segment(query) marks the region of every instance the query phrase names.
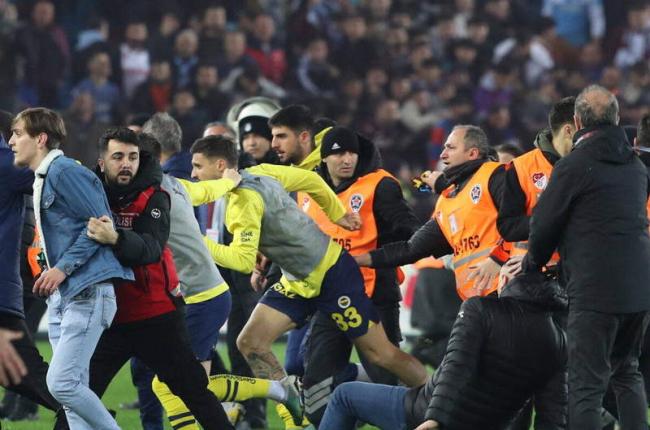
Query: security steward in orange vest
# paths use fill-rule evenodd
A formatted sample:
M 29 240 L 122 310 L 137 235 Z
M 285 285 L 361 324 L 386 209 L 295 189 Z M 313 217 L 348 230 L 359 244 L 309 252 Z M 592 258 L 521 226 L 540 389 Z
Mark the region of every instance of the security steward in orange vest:
M 353 256 L 364 253 L 390 242 L 407 239 L 422 225 L 405 201 L 398 181 L 389 173 L 381 168 L 381 158 L 378 150 L 373 143 L 348 128 L 337 126 L 328 131 L 323 138 L 321 146 L 321 162 L 319 172 L 336 193 L 346 207 L 360 215 L 362 222 L 361 229 L 353 232 L 344 230 L 331 222 L 315 202 L 307 194 L 299 193 L 297 201 L 302 208 L 332 240 L 337 241 Z M 314 316 L 307 344 L 303 382 L 306 414 L 312 424 L 319 424 L 332 391 L 339 383 L 369 377 L 373 382 L 395 385 L 399 382 L 393 375 L 367 362 L 361 354 L 363 370 L 349 362 L 352 344 L 336 326 L 336 322 L 320 312 Z M 397 345 L 401 339 L 399 320 L 399 303 L 401 299 L 398 283 L 398 272 L 395 268 L 381 269 L 362 268 L 366 293 L 372 299 L 390 341 Z
M 497 229 L 505 241 L 513 243 L 511 256 L 525 255 L 527 248 L 527 241 L 529 233 L 529 223 L 532 211 L 549 181 L 554 164 L 562 157 L 568 154 L 572 147 L 572 140 L 575 130 L 573 120 L 575 97 L 565 97 L 552 107 L 548 119 L 550 128 L 540 132 L 537 136 L 534 143 L 536 148 L 514 159 L 506 168 L 504 191 L 497 220 Z M 557 263 L 559 257 L 556 252 L 550 262 Z
M 511 256 L 521 258 L 526 254 L 528 246 L 529 224 L 533 209 L 549 181 L 555 163 L 571 151 L 573 144 L 572 140 L 575 132 L 574 115 L 575 97 L 567 97 L 554 104 L 548 116 L 549 128 L 538 133 L 534 144 L 536 148 L 514 159 L 506 168 L 504 190 L 497 220 L 497 227 L 504 240 L 512 243 Z M 536 396 L 521 412 L 508 429 L 513 430 L 522 430 L 530 428 L 533 403 L 536 409 L 535 428 L 545 428 L 551 423 L 566 422 L 566 382 L 558 380 L 557 387 L 547 386 L 556 393 L 552 396 Z M 547 264 L 549 266 L 557 264 L 560 256 L 555 252 Z
M 496 253 L 502 240 L 496 228 L 496 219 L 503 189 L 504 166 L 490 159 L 492 152 L 485 134 L 478 126 L 462 125 L 454 128 L 448 137 L 441 155 L 441 161 L 446 164 L 445 170 L 435 183 L 436 190 L 443 188 L 434 211 L 434 217 L 425 224 L 407 241 L 392 243 L 370 252 L 354 257 L 360 266 L 378 268 L 393 267 L 414 262 L 430 255 L 437 257 L 452 254 L 458 294 L 463 301 L 473 296 L 487 296 L 496 292 L 500 267 L 508 256 Z

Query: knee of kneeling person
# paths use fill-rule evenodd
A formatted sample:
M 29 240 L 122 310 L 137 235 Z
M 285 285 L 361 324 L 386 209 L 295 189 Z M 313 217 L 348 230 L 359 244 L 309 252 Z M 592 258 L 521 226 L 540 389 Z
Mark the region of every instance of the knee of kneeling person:
M 384 368 L 391 365 L 397 357 L 396 353 L 398 350 L 394 345 L 390 344 L 390 347 L 383 348 L 379 348 L 371 347 L 363 350 L 363 354 L 366 359 L 370 364 Z

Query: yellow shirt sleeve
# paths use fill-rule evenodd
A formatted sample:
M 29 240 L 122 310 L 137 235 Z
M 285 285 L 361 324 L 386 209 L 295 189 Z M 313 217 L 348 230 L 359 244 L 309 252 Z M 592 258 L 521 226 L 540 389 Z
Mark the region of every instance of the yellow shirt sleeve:
M 232 180 L 223 178 L 223 179 L 194 182 L 182 179 L 178 179 L 185 189 L 190 197 L 193 206 L 198 206 L 215 201 L 222 197 L 236 187 Z
M 216 242 L 204 236 L 204 241 L 213 259 L 218 265 L 247 274 L 252 272 L 255 266 L 260 237 L 262 217 L 264 212 L 264 204 L 260 195 L 255 191 L 243 189 L 238 189 L 229 195 L 228 204 L 226 211 L 226 227 L 233 236 L 232 242 L 227 246 Z
M 343 204 L 337 196 L 326 183 L 317 173 L 293 167 L 267 164 L 262 164 L 246 169 L 246 170 L 253 174 L 268 176 L 272 177 L 279 181 L 288 192 L 293 192 L 300 191 L 308 193 L 324 211 L 330 220 L 336 222 L 345 215 L 346 210 Z

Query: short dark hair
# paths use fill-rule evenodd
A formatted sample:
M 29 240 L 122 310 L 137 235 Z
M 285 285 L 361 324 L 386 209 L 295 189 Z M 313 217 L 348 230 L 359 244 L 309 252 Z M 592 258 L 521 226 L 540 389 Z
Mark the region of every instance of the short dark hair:
M 60 145 L 65 143 L 67 135 L 63 119 L 59 114 L 52 110 L 42 107 L 30 108 L 21 111 L 15 118 L 12 124 L 16 124 L 19 120 L 23 120 L 26 132 L 33 138 L 40 133 L 45 133 L 48 137 L 46 147 L 50 150 L 57 149 Z
M 189 151 L 193 154 L 199 153 L 209 158 L 220 158 L 224 159 L 229 167 L 234 168 L 238 167 L 238 145 L 232 138 L 222 135 L 211 135 L 196 140 Z
M 145 132 L 141 132 L 138 136 L 140 150 L 145 151 L 151 154 L 157 160 L 159 160 L 161 155 L 161 144 L 154 135 Z
M 269 120 L 269 127 L 285 126 L 297 133 L 304 131 L 308 131 L 311 133 L 314 129 L 314 125 L 315 119 L 310 109 L 304 105 L 295 104 L 284 107 L 274 114 Z
M 559 131 L 564 124 L 568 123 L 573 124 L 574 120 L 575 102 L 575 97 L 571 96 L 563 98 L 552 106 L 548 116 L 548 123 L 552 133 L 555 134 Z
M 576 99 L 575 106 L 575 115 L 580 118 L 583 127 L 589 127 L 603 125 L 617 125 L 619 116 L 619 106 L 616 97 L 609 91 L 605 88 L 599 85 L 590 85 L 581 91 Z M 598 92 L 604 95 L 608 98 L 607 104 L 601 105 L 592 105 L 587 99 L 587 94 Z
M 504 143 L 495 147 L 496 152 L 500 152 L 509 154 L 513 156 L 513 157 L 517 157 L 523 154 L 523 150 L 518 146 L 514 144 L 510 143 Z
M 639 122 L 637 129 L 637 145 L 643 147 L 650 147 L 650 113 L 648 113 L 643 116 Z
M 110 140 L 116 140 L 125 143 L 134 145 L 140 147 L 140 143 L 138 139 L 138 136 L 135 132 L 128 128 L 123 126 L 109 127 L 101 136 L 99 142 L 99 151 L 102 156 L 107 151 L 108 145 Z

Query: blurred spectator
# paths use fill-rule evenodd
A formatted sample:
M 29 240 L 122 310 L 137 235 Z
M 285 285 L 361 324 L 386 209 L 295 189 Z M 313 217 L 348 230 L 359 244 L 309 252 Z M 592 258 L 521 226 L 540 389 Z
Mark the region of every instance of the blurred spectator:
M 180 28 L 180 19 L 176 11 L 167 11 L 162 15 L 156 32 L 152 35 L 150 45 L 151 47 L 150 52 L 155 57 L 171 57 L 173 54 L 173 49 L 176 36 Z
M 430 48 L 434 57 L 438 60 L 443 60 L 453 40 L 457 37 L 453 14 L 445 13 L 439 16 L 436 22 L 431 39 Z
M 378 59 L 378 54 L 375 46 L 372 40 L 367 37 L 367 27 L 366 22 L 363 16 L 356 14 L 348 14 L 341 20 L 341 28 L 343 37 L 341 43 L 334 53 L 334 58 L 336 66 L 344 73 L 351 73 L 363 76 L 370 65 L 374 65 Z
M 601 75 L 603 67 L 603 54 L 601 46 L 598 42 L 590 42 L 582 46 L 580 53 L 579 66 L 583 74 L 588 81 L 593 82 L 598 81 Z
M 511 113 L 508 107 L 503 105 L 494 105 L 490 110 L 485 120 L 481 125 L 481 126 L 488 138 L 488 143 L 493 147 L 504 144 L 511 144 L 519 146 L 519 142 L 516 136 L 515 129 L 513 126 Z
M 457 36 L 462 38 L 467 37 L 468 33 L 467 26 L 469 20 L 471 19 L 475 12 L 475 0 L 454 0 L 454 6 L 455 14 L 453 19 L 455 28 L 454 32 Z
M 179 124 L 182 130 L 183 139 L 182 137 L 182 151 L 188 151 L 195 140 L 201 137 L 204 125 L 207 121 L 205 116 L 201 111 L 196 108 L 196 101 L 191 91 L 186 89 L 181 89 L 174 94 L 172 108 L 169 113 Z
M 554 61 L 549 50 L 545 47 L 543 43 L 526 30 L 519 30 L 515 37 L 511 37 L 504 40 L 495 47 L 494 54 L 494 63 L 506 62 L 520 69 L 520 75 L 523 76 L 527 85 L 533 88 L 536 86 L 541 76 L 554 67 Z
M 135 112 L 152 114 L 156 112 L 166 112 L 171 102 L 173 93 L 172 74 L 169 60 L 161 58 L 152 60 L 151 67 L 151 73 L 148 79 L 136 88 L 131 99 L 131 110 Z
M 277 84 L 282 84 L 284 80 L 287 70 L 287 63 L 285 51 L 281 46 L 276 38 L 276 29 L 274 21 L 270 14 L 261 13 L 255 17 L 253 33 L 246 51 L 257 63 L 263 76 Z
M 90 94 L 94 101 L 94 113 L 98 121 L 110 124 L 115 124 L 119 107 L 121 103 L 121 96 L 118 86 L 108 80 L 112 72 L 110 58 L 108 54 L 100 51 L 93 54 L 89 59 L 87 66 L 88 71 L 87 78 L 83 79 L 71 92 L 75 95 L 85 92 Z
M 230 95 L 219 90 L 219 74 L 216 65 L 205 63 L 199 65 L 196 72 L 195 84 L 193 90 L 193 94 L 196 100 L 196 104 L 197 108 L 204 112 L 209 120 L 215 120 L 223 117 L 225 113 L 231 104 L 230 99 Z
M 237 31 L 229 31 L 225 34 L 224 43 L 224 55 L 217 59 L 217 65 L 223 80 L 231 78 L 231 73 L 236 70 L 256 63 L 246 52 L 246 37 L 243 31 L 235 30 Z
M 602 0 L 544 0 L 542 14 L 553 18 L 557 25 L 557 30 L 558 34 L 575 46 L 580 47 L 584 45 L 591 40 L 598 41 L 602 39 L 605 33 L 605 20 Z
M 328 62 L 329 49 L 326 39 L 322 38 L 316 38 L 310 41 L 305 52 L 299 61 L 297 72 L 298 81 L 303 90 L 313 96 L 329 97 L 333 97 L 336 86 L 336 81 L 339 76 L 339 71 L 333 65 Z
M 578 55 L 578 50 L 557 34 L 555 21 L 551 18 L 545 16 L 540 18 L 537 23 L 536 41 L 542 45 L 551 55 L 555 64 L 559 66 L 574 66 Z
M 175 39 L 174 48 L 174 55 L 172 59 L 172 74 L 174 83 L 177 88 L 185 89 L 192 86 L 194 81 L 199 60 L 197 55 L 198 47 L 198 37 L 195 31 L 191 29 L 185 29 L 178 33 Z
M 528 94 L 521 108 L 521 114 L 522 122 L 527 132 L 524 142 L 529 142 L 541 130 L 547 127 L 548 121 L 548 113 L 553 105 L 561 98 L 554 80 L 549 75 L 541 80 L 537 90 Z
M 220 88 L 223 91 L 232 94 L 232 98 L 233 103 L 237 103 L 248 98 L 258 96 L 266 97 L 274 99 L 281 99 L 285 97 L 286 93 L 284 89 L 262 76 L 257 64 L 249 64 L 234 70 L 227 79 L 221 83 Z
M 647 58 L 650 54 L 650 5 L 645 2 L 639 1 L 631 4 L 628 9 L 627 16 L 627 24 L 623 36 L 622 45 L 616 53 L 614 62 L 618 67 L 627 68 Z
M 505 38 L 513 36 L 515 24 L 512 14 L 512 5 L 510 0 L 486 0 L 483 9 L 483 16 L 487 23 L 490 29 L 490 33 L 488 37 L 489 43 L 494 46 Z
M 215 61 L 219 56 L 223 54 L 224 48 L 224 39 L 226 32 L 227 15 L 225 7 L 218 5 L 211 5 L 204 10 L 201 22 L 201 28 L 199 36 L 199 58 L 205 61 Z
M 18 51 L 25 61 L 24 66 L 24 86 L 21 91 L 21 98 L 26 104 L 57 108 L 60 104 L 59 92 L 69 71 L 70 59 L 70 50 L 67 38 L 61 27 L 55 24 L 55 4 L 48 0 L 38 0 L 32 7 L 30 22 L 19 30 L 16 40 L 19 46 Z
M 14 5 L 7 0 L 0 0 L 0 64 L 2 64 L 0 71 L 0 110 L 14 111 L 16 103 L 15 98 L 17 77 L 16 42 L 15 38 L 18 25 L 17 20 L 17 11 Z
M 433 109 L 432 97 L 429 92 L 424 89 L 418 89 L 412 93 L 406 102 L 402 105 L 400 115 L 403 124 L 409 129 L 411 133 L 416 133 L 428 126 L 437 122 L 441 118 Z
M 110 26 L 107 20 L 102 18 L 95 14 L 89 16 L 84 29 L 78 34 L 77 43 L 72 58 L 72 82 L 77 83 L 85 77 L 88 71 L 88 63 L 91 57 L 100 52 L 111 53 L 111 46 L 108 39 Z
M 622 71 L 613 65 L 608 65 L 603 68 L 599 83 L 615 95 L 618 96 L 620 92 L 622 81 Z
M 87 92 L 78 92 L 74 97 L 71 105 L 67 111 L 62 115 L 65 123 L 67 134 L 67 138 L 63 148 L 67 156 L 77 160 L 90 169 L 95 169 L 99 155 L 98 147 L 99 139 L 103 133 L 110 124 L 99 120 L 95 114 L 95 102 L 91 93 Z
M 495 66 L 487 73 L 482 77 L 479 86 L 476 91 L 474 97 L 478 116 L 484 116 L 494 105 L 509 105 L 512 99 L 514 90 L 513 87 L 514 74 L 511 66 L 504 63 L 500 63 Z
M 150 70 L 150 56 L 147 47 L 148 31 L 145 22 L 131 22 L 127 24 L 125 31 L 125 41 L 120 45 L 119 54 L 119 71 L 123 94 L 130 99 L 137 88 L 147 80 Z

